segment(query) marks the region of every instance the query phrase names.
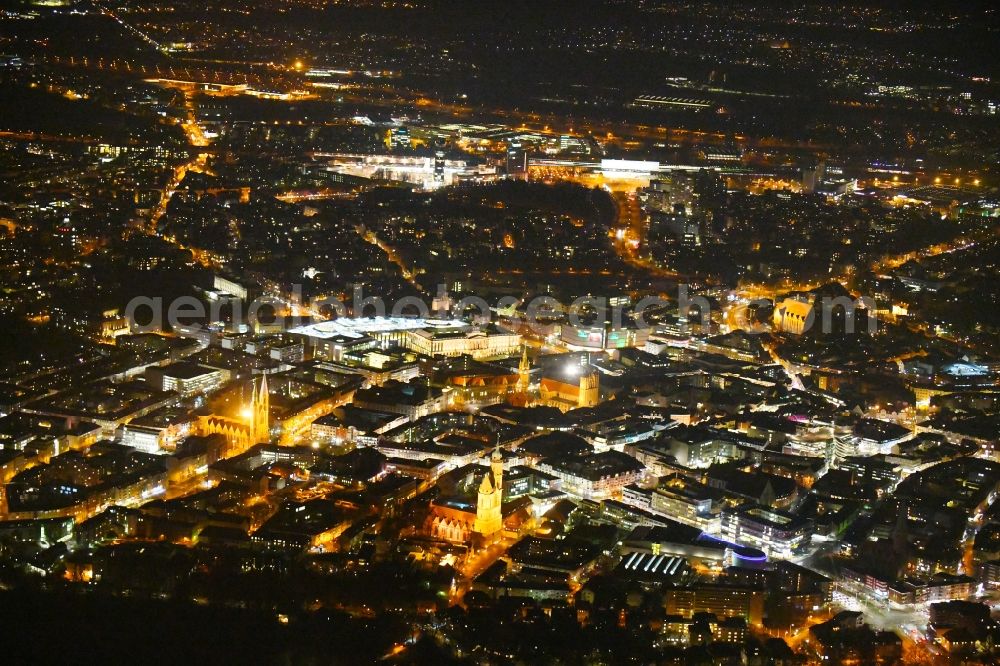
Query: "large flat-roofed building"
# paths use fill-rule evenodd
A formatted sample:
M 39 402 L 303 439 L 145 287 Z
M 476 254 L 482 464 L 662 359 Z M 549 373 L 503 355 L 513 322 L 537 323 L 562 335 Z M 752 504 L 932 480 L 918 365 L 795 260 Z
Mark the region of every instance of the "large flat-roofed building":
M 570 349 L 576 351 L 601 351 L 644 346 L 649 339 L 649 328 L 617 326 L 608 323 L 588 326 L 565 325 L 561 328 L 560 341 Z
M 430 328 L 407 331 L 405 346 L 415 352 L 429 356 L 452 356 L 468 355 L 476 358 L 505 357 L 518 352 L 522 341 L 520 334 L 510 332 L 495 326 L 480 328 L 465 325 L 450 329 Z
M 812 521 L 794 516 L 785 512 L 753 504 L 749 504 L 741 507 L 723 509 L 721 519 L 722 535 L 734 542 L 759 548 L 769 555 L 789 560 L 798 550 L 809 543 L 813 530 Z
M 719 511 L 723 493 L 706 485 L 678 475 L 673 475 L 660 484 L 651 494 L 650 509 L 675 518 L 683 523 L 705 529 L 713 530 L 719 527 Z
M 863 568 L 850 566 L 841 568 L 841 584 L 883 602 L 887 601 L 895 606 L 913 606 L 969 598 L 974 595 L 979 582 L 972 577 L 961 575 L 953 575 L 941 572 L 924 579 L 892 580 L 882 575 L 873 573 Z
M 334 172 L 360 178 L 392 180 L 414 184 L 426 190 L 430 190 L 469 181 L 484 182 L 497 179 L 498 175 L 496 167 L 484 164 L 474 164 L 464 159 L 449 159 L 439 152 L 432 156 L 421 156 L 389 154 L 316 153 L 314 157 L 330 159 L 329 169 Z
M 766 596 L 766 590 L 726 585 L 711 585 L 701 584 L 685 588 L 669 588 L 664 591 L 664 604 L 667 615 L 678 615 L 690 619 L 695 613 L 711 613 L 721 618 L 742 617 L 750 624 L 760 626 L 763 620 L 764 603 Z
M 434 481 L 448 469 L 448 463 L 441 459 L 429 457 L 417 460 L 410 458 L 388 458 L 386 462 L 387 468 L 390 472 L 395 472 L 402 475 L 422 480 Z
M 162 441 L 163 429 L 150 426 L 143 426 L 139 425 L 125 424 L 121 430 L 121 436 L 119 440 L 121 444 L 145 453 L 151 453 L 155 454 L 162 453 Z
M 898 450 L 899 445 L 914 437 L 915 432 L 894 422 L 865 418 L 858 421 L 852 429 L 850 434 L 837 437 L 834 448 L 838 463 L 844 459 L 855 456 L 888 455 L 893 453 L 894 449 Z
M 621 560 L 614 571 L 615 576 L 621 579 L 646 583 L 669 583 L 686 578 L 690 573 L 690 567 L 685 558 L 661 554 L 656 555 L 639 552 L 633 552 Z
M 648 468 L 652 476 L 668 476 L 675 473 L 688 473 L 690 469 L 677 461 L 675 456 L 671 452 L 671 442 L 665 437 L 660 437 L 624 446 L 624 451 L 634 457 Z
M 321 338 L 312 338 L 312 355 L 316 359 L 338 362 L 343 362 L 351 357 L 357 357 L 378 349 L 380 345 L 379 341 L 368 335 L 362 335 L 358 336 L 346 334 L 339 334 L 331 337 Z
M 284 363 L 298 363 L 304 361 L 304 341 L 300 338 L 283 335 L 258 335 L 245 334 L 224 336 L 220 340 L 220 344 L 223 348 L 239 350 L 255 356 L 265 356 Z
M 409 333 L 422 330 L 430 333 L 437 331 L 474 330 L 468 323 L 457 319 L 444 319 L 417 317 L 344 317 L 297 327 L 290 330 L 290 334 L 303 336 L 308 340 L 313 354 L 331 360 L 341 360 L 344 353 L 353 352 L 392 345 L 407 346 L 409 339 Z
M 381 386 L 358 390 L 354 395 L 354 405 L 366 409 L 404 415 L 412 420 L 444 410 L 448 404 L 448 395 L 442 390 L 414 380 L 406 383 L 390 380 Z
M 637 526 L 662 526 L 674 522 L 665 517 L 634 505 L 622 501 L 611 499 L 606 499 L 600 502 L 600 516 L 603 520 L 610 521 L 628 528 L 633 528 Z
M 249 291 L 247 286 L 235 280 L 219 275 L 213 275 L 213 288 L 218 291 L 222 292 L 246 301 L 249 297 Z
M 693 468 L 707 467 L 715 463 L 733 459 L 741 455 L 734 441 L 725 437 L 724 433 L 705 427 L 695 426 L 686 428 L 676 428 L 670 431 L 668 440 L 669 452 L 678 464 Z
M 625 487 L 639 481 L 645 473 L 645 467 L 629 455 L 613 450 L 586 456 L 547 459 L 538 464 L 539 469 L 561 480 L 563 490 L 571 494 L 588 499 L 602 499 L 622 496 Z
M 119 429 L 119 443 L 149 453 L 164 453 L 174 449 L 178 444 L 191 435 L 197 418 L 191 411 L 181 406 L 163 408 L 141 417 L 131 420 Z
M 623 451 L 629 446 L 652 439 L 669 425 L 650 419 L 627 419 L 581 427 L 581 434 L 596 447 L 598 451 L 611 449 L 619 451 Z
M 736 545 L 707 534 L 699 528 L 683 524 L 662 516 L 658 525 L 639 525 L 633 528 L 631 532 L 622 542 L 622 553 L 640 552 L 669 555 L 682 557 L 700 566 L 720 570 L 726 566 L 736 565 L 755 568 L 764 563 L 767 559 L 764 552 L 756 548 Z
M 228 378 L 229 373 L 221 369 L 204 366 L 186 362 L 177 362 L 164 366 L 154 366 L 147 369 L 145 374 L 148 381 L 159 389 L 165 391 L 173 391 L 183 396 L 191 396 L 210 392 L 220 387 Z

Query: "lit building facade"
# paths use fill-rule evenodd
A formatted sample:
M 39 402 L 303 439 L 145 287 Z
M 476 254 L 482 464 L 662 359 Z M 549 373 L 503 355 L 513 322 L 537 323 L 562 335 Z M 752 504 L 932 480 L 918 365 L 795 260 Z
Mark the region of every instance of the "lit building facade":
M 482 330 L 464 326 L 453 330 L 421 329 L 407 332 L 405 346 L 415 352 L 428 356 L 452 356 L 468 355 L 478 359 L 509 356 L 516 353 L 521 343 L 521 338 L 519 334 L 498 329 L 492 330 Z
M 803 334 L 812 324 L 814 317 L 814 307 L 812 303 L 791 298 L 787 298 L 774 307 L 773 321 L 774 327 L 782 332 L 798 335 Z
M 503 476 L 503 463 L 499 450 L 494 450 L 490 460 L 490 473 L 484 476 L 479 488 L 477 496 L 477 505 L 474 531 L 487 539 L 500 532 L 503 526 L 502 510 Z
M 749 545 L 760 549 L 770 556 L 789 560 L 803 547 L 809 543 L 813 532 L 813 525 L 810 520 L 798 518 L 784 512 L 755 505 L 723 509 L 721 517 L 721 531 L 725 537 L 735 543 Z
M 569 349 L 575 351 L 603 351 L 633 347 L 643 347 L 649 339 L 649 329 L 617 326 L 608 323 L 603 325 L 583 326 L 563 325 L 560 332 L 560 341 Z

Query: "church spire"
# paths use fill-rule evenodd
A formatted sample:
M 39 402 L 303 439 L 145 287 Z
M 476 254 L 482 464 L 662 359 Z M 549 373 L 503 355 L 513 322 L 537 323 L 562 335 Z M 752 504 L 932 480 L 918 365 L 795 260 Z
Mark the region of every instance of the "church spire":
M 251 433 L 255 443 L 265 443 L 270 441 L 270 430 L 269 419 L 270 413 L 269 394 L 269 390 L 266 373 L 261 378 L 259 385 L 254 381 L 253 399 L 252 406 L 252 431 Z
M 474 531 L 486 537 L 490 537 L 500 532 L 503 526 L 502 508 L 503 460 L 498 445 L 490 456 L 490 470 L 483 479 L 479 488 L 477 500 L 477 507 Z
M 522 345 L 522 354 L 518 369 L 518 377 L 515 388 L 515 392 L 517 400 L 515 404 L 526 404 L 528 400 L 528 394 L 530 386 L 530 378 L 531 364 L 528 356 L 527 345 Z
M 499 494 L 502 490 L 503 466 L 503 460 L 499 445 L 497 445 L 491 455 L 490 461 L 491 471 L 493 479 L 493 483 L 495 488 Z

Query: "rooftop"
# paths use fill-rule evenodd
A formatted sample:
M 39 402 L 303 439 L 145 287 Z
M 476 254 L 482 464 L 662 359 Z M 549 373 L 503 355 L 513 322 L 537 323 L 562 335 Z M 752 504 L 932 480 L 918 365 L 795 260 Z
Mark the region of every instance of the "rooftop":
M 466 328 L 468 323 L 455 319 L 431 319 L 415 317 L 364 317 L 352 318 L 344 317 L 338 319 L 292 328 L 289 332 L 314 338 L 325 339 L 338 337 L 347 338 L 359 338 L 372 333 L 386 333 L 398 331 Z

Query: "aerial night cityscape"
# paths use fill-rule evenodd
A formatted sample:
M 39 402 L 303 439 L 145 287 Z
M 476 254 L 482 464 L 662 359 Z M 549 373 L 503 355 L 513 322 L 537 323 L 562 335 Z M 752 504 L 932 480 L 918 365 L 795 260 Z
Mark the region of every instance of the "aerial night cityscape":
M 866 665 L 1000 664 L 1000 103 L 1000 5 L 913 0 L 85 0 L 7 0 L 0 8 L 0 664 Z

